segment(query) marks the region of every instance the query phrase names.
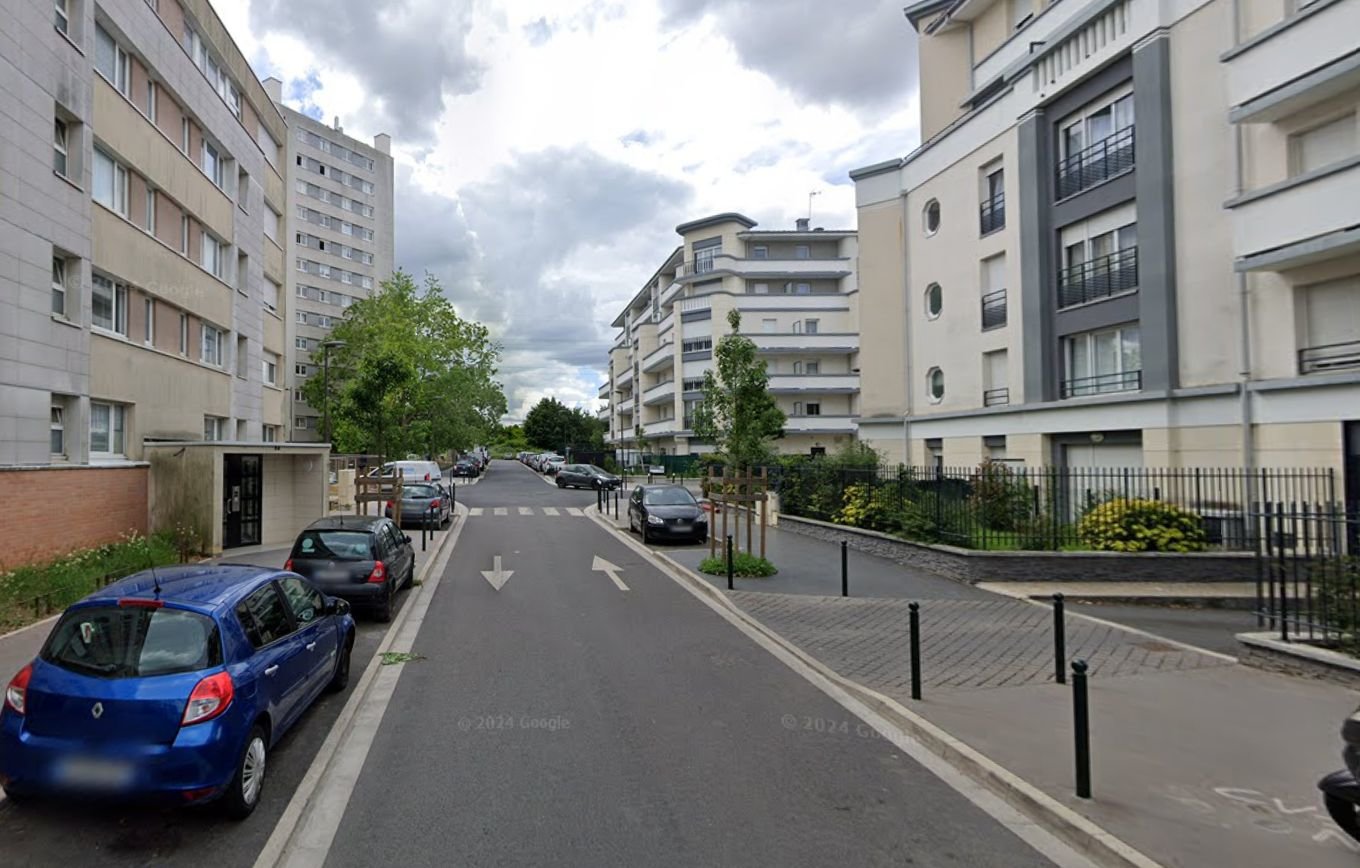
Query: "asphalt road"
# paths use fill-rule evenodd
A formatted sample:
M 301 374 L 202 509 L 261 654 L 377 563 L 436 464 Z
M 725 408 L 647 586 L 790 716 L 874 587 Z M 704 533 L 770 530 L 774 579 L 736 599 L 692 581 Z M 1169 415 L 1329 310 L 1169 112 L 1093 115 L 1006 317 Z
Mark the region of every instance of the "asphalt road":
M 405 665 L 329 853 L 328 866 L 567 865 L 609 866 L 778 865 L 1034 866 L 1051 864 L 1012 833 L 727 623 L 595 522 L 566 510 L 594 506 L 593 492 L 557 492 L 517 463 L 497 462 L 480 485 L 459 493 L 460 501 L 483 512 L 469 519 L 413 645 L 420 658 Z M 513 575 L 498 593 L 482 576 L 498 555 Z M 591 566 L 597 555 L 618 566 L 626 591 Z

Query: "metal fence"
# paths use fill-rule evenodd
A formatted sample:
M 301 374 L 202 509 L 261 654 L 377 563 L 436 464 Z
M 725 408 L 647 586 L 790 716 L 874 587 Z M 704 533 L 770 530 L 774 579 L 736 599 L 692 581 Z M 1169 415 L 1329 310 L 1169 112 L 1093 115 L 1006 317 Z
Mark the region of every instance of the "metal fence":
M 1151 501 L 1186 511 L 1198 548 L 1223 551 L 1255 551 L 1261 534 L 1256 517 L 1269 504 L 1336 504 L 1336 482 L 1330 469 L 1268 469 L 1248 474 L 1232 468 L 1138 468 L 1034 467 L 989 461 L 977 467 L 848 466 L 822 460 L 810 460 L 782 468 L 775 481 L 783 513 L 897 534 L 906 538 L 985 550 L 1056 550 L 1093 548 L 1091 538 L 1083 536 L 1082 519 L 1100 505 L 1116 499 Z
M 1283 641 L 1303 641 L 1335 647 L 1354 653 L 1360 649 L 1357 632 L 1360 618 L 1360 503 L 1341 508 L 1336 504 L 1301 502 L 1268 505 L 1253 514 L 1261 533 L 1258 563 L 1258 620 L 1262 627 L 1278 632 Z

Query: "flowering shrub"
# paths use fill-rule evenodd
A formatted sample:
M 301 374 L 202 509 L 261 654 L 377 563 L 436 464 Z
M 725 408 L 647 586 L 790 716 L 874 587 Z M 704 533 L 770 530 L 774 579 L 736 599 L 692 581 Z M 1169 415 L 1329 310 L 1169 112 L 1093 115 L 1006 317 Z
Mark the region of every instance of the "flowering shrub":
M 1116 498 L 1093 508 L 1080 520 L 1077 531 L 1080 539 L 1094 550 L 1124 552 L 1197 552 L 1206 549 L 1206 536 L 1201 518 L 1196 513 L 1156 500 L 1129 498 Z
M 893 531 L 900 525 L 900 517 L 887 489 L 876 487 L 868 483 L 856 483 L 846 488 L 842 498 L 841 508 L 836 512 L 832 519 L 834 523 L 881 531 Z

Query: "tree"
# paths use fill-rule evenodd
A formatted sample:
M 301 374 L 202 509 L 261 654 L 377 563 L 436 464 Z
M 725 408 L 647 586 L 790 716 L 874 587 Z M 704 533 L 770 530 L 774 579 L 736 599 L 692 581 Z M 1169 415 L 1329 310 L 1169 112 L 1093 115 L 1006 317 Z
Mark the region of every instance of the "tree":
M 599 450 L 603 448 L 604 426 L 597 418 L 578 408 L 570 408 L 551 397 L 541 399 L 526 415 L 523 427 L 524 439 L 533 447 L 546 450 L 560 450 L 572 447 Z
M 329 397 L 323 377 L 311 377 L 302 387 L 304 400 L 318 408 L 329 402 L 336 451 L 373 453 L 391 457 L 464 450 L 487 438 L 507 409 L 503 390 L 495 378 L 500 351 L 483 325 L 459 318 L 434 277 L 427 274 L 422 288 L 400 269 L 373 296 L 355 302 L 330 337 L 343 344 L 330 350 Z
M 726 317 L 732 332 L 719 340 L 714 350 L 715 366 L 704 374 L 703 399 L 694 412 L 694 433 L 697 438 L 711 441 L 736 469 L 745 469 L 766 462 L 773 454 L 768 441 L 782 437 L 786 416 L 768 390 L 767 364 L 758 357 L 758 349 L 753 341 L 739 333 L 741 317 L 739 311 L 731 310 Z

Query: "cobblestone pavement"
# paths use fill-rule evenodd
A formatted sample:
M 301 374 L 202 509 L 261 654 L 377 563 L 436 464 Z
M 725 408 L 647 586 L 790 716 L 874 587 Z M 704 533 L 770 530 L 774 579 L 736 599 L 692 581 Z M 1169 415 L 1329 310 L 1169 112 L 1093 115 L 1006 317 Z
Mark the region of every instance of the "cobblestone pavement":
M 1054 681 L 1052 611 L 1021 601 L 926 600 L 921 602 L 922 686 L 937 690 L 992 688 Z M 908 600 L 824 597 L 756 592 L 733 592 L 730 599 L 758 620 L 834 670 L 869 687 L 892 694 L 909 692 Z M 1066 618 L 1068 659 L 1084 658 L 1093 677 L 1104 679 L 1157 672 L 1179 671 L 1233 665 L 1218 658 L 1189 651 L 1149 637 L 1070 615 Z

